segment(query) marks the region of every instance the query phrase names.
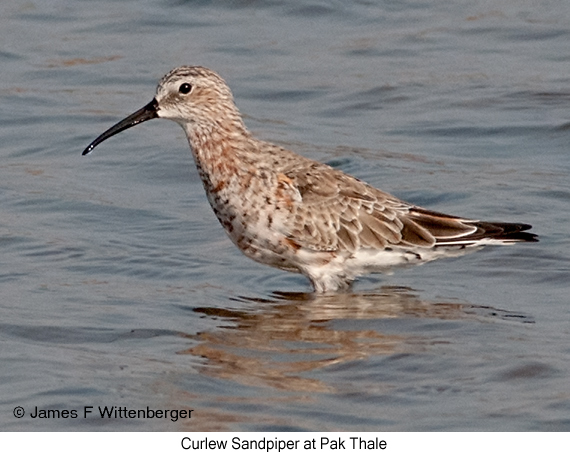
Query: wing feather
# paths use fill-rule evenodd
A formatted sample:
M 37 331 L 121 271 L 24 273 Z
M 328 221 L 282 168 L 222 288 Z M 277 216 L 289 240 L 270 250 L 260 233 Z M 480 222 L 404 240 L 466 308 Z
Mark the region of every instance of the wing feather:
M 405 227 L 396 210 L 396 206 L 404 211 L 408 211 L 408 205 L 354 178 L 323 164 L 311 163 L 310 167 L 286 171 L 283 179 L 291 180 L 303 201 L 293 204 L 293 213 L 285 220 L 291 238 L 301 246 L 320 251 L 346 251 L 351 253 L 362 247 L 373 249 L 382 249 L 389 244 L 398 244 L 402 239 L 402 232 Z
M 485 238 L 505 243 L 512 241 L 532 241 L 537 239 L 533 234 L 520 232 L 529 229 L 529 225 L 504 223 L 488 223 L 456 217 L 420 208 L 402 201 L 359 180 L 323 164 L 307 160 L 305 164 L 285 170 L 279 180 L 279 189 L 283 191 L 285 186 L 289 191 L 280 194 L 285 201 L 280 203 L 289 210 L 283 219 L 284 233 L 299 246 L 318 251 L 331 251 L 352 253 L 361 248 L 382 250 L 387 247 L 416 248 L 431 248 L 437 246 L 467 246 L 476 244 Z

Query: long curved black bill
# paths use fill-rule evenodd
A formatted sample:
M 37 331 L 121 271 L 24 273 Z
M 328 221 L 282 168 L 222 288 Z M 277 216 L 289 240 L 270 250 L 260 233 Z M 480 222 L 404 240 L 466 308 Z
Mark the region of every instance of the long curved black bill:
M 119 133 L 138 124 L 151 119 L 158 118 L 157 109 L 158 104 L 155 98 L 153 100 L 142 108 L 127 117 L 104 132 L 98 137 L 83 151 L 82 155 L 86 155 L 92 152 L 96 146 L 110 137 Z

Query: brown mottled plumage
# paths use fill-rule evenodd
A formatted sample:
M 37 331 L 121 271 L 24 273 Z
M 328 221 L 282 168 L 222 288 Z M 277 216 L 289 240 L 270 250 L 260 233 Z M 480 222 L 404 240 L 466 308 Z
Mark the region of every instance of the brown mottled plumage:
M 457 255 L 486 244 L 506 244 L 521 241 L 536 241 L 536 235 L 524 232 L 532 226 L 526 224 L 496 223 L 465 219 L 430 211 L 402 201 L 330 166 L 311 160 L 275 145 L 255 138 L 246 128 L 228 87 L 220 76 L 207 68 L 185 66 L 173 70 L 162 78 L 153 101 L 106 131 L 85 149 L 85 155 L 107 138 L 139 123 L 154 118 L 166 118 L 178 122 L 185 131 L 210 204 L 231 239 L 242 252 L 256 261 L 289 271 L 300 272 L 308 277 L 316 291 L 323 292 L 346 288 L 358 275 L 385 270 L 392 266 L 429 261 L 441 257 Z

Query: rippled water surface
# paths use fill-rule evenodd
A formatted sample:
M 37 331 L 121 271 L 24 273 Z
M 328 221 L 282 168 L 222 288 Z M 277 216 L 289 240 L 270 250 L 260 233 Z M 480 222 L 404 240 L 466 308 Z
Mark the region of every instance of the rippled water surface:
M 22 1 L 4 0 L 0 6 L 1 119 L 0 206 L 0 430 L 570 430 L 570 262 L 568 256 L 570 228 L 570 3 L 555 1 L 366 2 L 314 1 Z M 463 257 L 361 279 L 348 294 L 311 298 L 307 280 L 248 261 L 229 241 L 207 204 L 181 128 L 172 123 L 154 120 L 111 139 L 88 158 L 79 154 L 100 132 L 150 101 L 159 77 L 180 64 L 202 64 L 218 71 L 230 83 L 247 124 L 256 134 L 355 175 L 402 198 L 429 208 L 471 217 L 532 223 L 540 243 L 490 249 Z M 194 410 L 191 420 L 133 420 L 82 418 L 83 406 Z M 79 410 L 77 419 L 31 419 L 34 408 Z M 28 412 L 21 420 L 12 415 L 18 405 Z

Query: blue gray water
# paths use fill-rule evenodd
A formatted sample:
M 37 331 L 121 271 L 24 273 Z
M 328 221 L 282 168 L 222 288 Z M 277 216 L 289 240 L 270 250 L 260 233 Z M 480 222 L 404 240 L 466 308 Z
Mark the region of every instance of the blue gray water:
M 292 1 L 26 1 L 4 0 L 0 6 L 0 153 L 0 430 L 570 430 L 570 45 L 570 3 L 551 0 L 390 2 Z M 338 167 L 404 199 L 435 210 L 477 218 L 532 223 L 541 243 L 489 249 L 468 256 L 361 279 L 350 294 L 312 299 L 304 278 L 262 266 L 243 257 L 227 238 L 208 206 L 181 128 L 167 121 L 152 121 L 108 140 L 89 157 L 79 155 L 86 145 L 108 127 L 150 101 L 159 77 L 181 64 L 201 64 L 216 70 L 229 81 L 249 128 L 259 136 Z M 83 406 L 195 410 L 190 421 L 82 419 Z M 80 411 L 77 419 L 31 419 L 34 408 Z M 21 420 L 12 415 L 16 405 L 27 411 Z

